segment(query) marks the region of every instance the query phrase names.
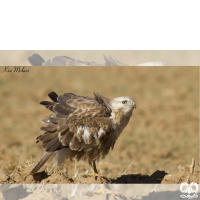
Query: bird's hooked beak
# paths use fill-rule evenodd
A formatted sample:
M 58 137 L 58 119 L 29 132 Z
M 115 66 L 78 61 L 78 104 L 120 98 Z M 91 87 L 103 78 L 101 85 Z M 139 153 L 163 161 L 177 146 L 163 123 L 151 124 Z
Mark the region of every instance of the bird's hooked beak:
M 136 103 L 134 102 L 132 102 L 132 107 L 136 109 Z

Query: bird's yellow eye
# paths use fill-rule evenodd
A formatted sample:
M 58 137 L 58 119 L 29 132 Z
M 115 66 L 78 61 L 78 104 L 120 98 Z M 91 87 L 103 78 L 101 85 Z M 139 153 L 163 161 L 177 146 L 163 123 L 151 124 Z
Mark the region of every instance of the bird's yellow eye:
M 125 101 L 122 101 L 122 104 L 126 104 L 127 103 L 126 99 Z

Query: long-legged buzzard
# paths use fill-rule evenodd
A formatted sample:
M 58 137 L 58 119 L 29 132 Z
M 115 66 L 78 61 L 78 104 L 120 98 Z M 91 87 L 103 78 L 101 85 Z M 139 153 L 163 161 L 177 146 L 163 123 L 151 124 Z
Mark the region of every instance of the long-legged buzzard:
M 136 105 L 133 99 L 129 97 L 119 97 L 112 99 L 107 98 L 97 93 L 94 93 L 94 98 L 86 97 L 68 93 L 58 96 L 55 92 L 51 92 L 49 96 L 52 102 L 44 101 L 40 103 L 54 113 L 48 116 L 49 117 L 42 122 L 47 125 L 40 129 L 45 132 L 37 138 L 37 142 L 42 142 L 42 146 L 45 151 L 43 156 L 35 166 L 30 173 L 35 174 L 44 164 L 49 158 L 56 154 L 58 167 L 67 159 L 72 159 L 88 161 L 88 162 L 93 168 L 95 173 L 97 173 L 96 164 L 94 163 L 101 158 L 103 159 L 108 153 L 110 149 L 113 149 L 115 143 L 122 131 L 128 123 L 134 109 Z

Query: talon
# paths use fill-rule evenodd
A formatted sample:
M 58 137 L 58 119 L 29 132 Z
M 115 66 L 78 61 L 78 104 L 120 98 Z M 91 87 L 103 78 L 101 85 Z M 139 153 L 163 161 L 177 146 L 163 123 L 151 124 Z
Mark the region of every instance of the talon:
M 93 172 L 89 174 L 86 175 L 89 176 L 94 176 L 95 178 L 96 181 L 98 176 L 100 179 L 103 178 L 103 177 L 104 176 L 97 173 Z

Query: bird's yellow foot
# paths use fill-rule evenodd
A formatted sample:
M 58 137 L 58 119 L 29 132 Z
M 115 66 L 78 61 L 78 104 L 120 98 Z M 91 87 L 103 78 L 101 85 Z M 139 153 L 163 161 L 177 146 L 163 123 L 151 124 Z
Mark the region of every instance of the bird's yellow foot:
M 98 176 L 101 180 L 104 176 L 94 172 L 91 173 L 86 175 L 89 176 L 95 177 L 96 181 Z

